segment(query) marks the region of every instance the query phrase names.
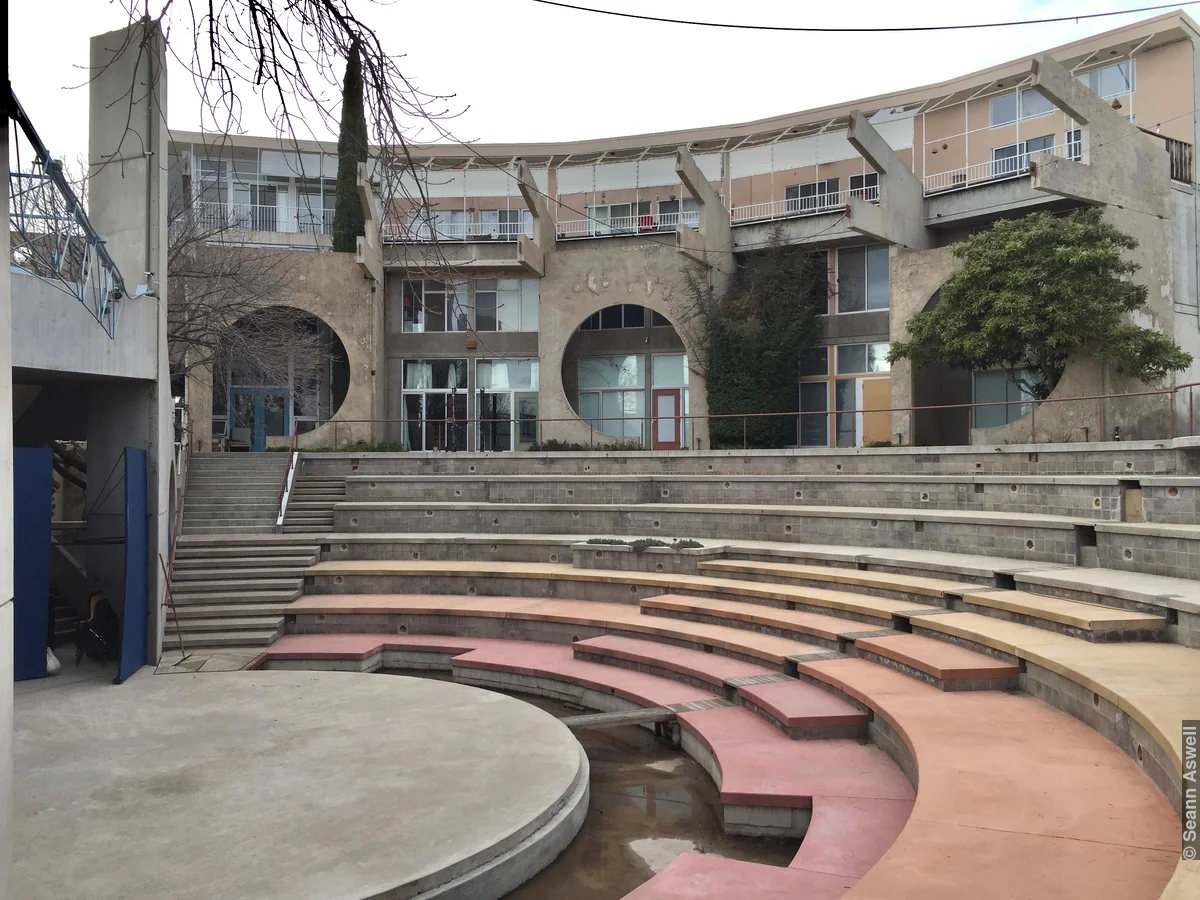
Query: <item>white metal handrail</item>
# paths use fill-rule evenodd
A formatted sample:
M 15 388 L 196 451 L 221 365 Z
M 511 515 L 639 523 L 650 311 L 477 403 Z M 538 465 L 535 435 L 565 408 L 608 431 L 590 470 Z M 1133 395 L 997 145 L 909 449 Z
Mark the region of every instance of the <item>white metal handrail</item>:
M 959 190 L 985 183 L 1022 177 L 1029 174 L 1031 154 L 1038 152 L 1048 152 L 1056 156 L 1077 160 L 1082 159 L 1082 141 L 1069 141 L 1044 150 L 1033 150 L 1010 156 L 994 158 L 987 162 L 975 164 L 925 176 L 924 181 L 924 191 L 926 195 Z
M 431 222 L 420 220 L 407 222 L 385 221 L 383 228 L 383 239 L 387 242 L 431 242 L 435 240 L 472 241 L 501 241 L 516 242 L 521 235 L 533 238 L 533 223 L 531 219 L 523 217 L 524 221 L 503 223 L 478 221 L 460 222 Z
M 297 208 L 273 204 L 249 204 L 215 201 L 197 201 L 194 205 L 194 214 L 200 229 L 214 232 L 230 229 L 284 233 L 317 234 L 331 234 L 335 210 L 320 208 Z
M 865 187 L 842 191 L 828 192 L 807 196 L 733 207 L 730 211 L 731 222 L 735 224 L 812 215 L 837 211 L 846 207 L 848 198 L 852 197 L 870 202 L 877 202 L 879 198 L 878 185 L 870 185 Z
M 557 232 L 559 237 L 568 238 L 640 234 L 674 230 L 681 225 L 687 227 L 699 229 L 699 213 L 695 210 L 686 210 L 682 212 L 653 214 L 649 213 L 604 219 L 596 218 L 580 220 L 566 220 L 557 222 Z

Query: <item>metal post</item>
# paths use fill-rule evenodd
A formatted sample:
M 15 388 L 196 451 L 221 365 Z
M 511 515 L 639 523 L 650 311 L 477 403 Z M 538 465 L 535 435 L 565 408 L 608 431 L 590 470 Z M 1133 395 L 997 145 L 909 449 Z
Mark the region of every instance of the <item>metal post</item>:
M 338 450 L 338 423 L 336 419 L 334 421 L 334 451 Z
M 1176 391 L 1172 390 L 1171 394 L 1170 411 L 1170 435 L 1171 439 L 1175 439 L 1177 430 L 1176 421 Z
M 748 448 L 747 427 L 747 418 L 744 414 L 743 419 L 743 448 L 744 450 Z
M 1037 444 L 1036 410 L 1037 406 L 1036 398 L 1031 407 L 1031 442 Z
M 1195 435 L 1194 409 L 1194 388 L 1189 386 L 1189 435 Z

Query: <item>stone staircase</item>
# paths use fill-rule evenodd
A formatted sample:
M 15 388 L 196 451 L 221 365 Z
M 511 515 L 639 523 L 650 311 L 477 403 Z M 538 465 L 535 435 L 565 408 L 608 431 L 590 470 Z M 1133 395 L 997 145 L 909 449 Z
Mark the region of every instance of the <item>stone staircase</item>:
M 289 460 L 288 453 L 202 453 L 193 455 L 189 468 L 182 534 L 262 534 L 275 532 L 279 493 Z
M 318 560 L 319 547 L 305 536 L 269 535 L 243 537 L 185 534 L 177 547 L 171 585 L 172 608 L 167 611 L 164 641 L 165 651 L 189 651 L 236 647 L 266 647 L 278 635 L 287 605 L 301 593 L 304 570 Z
M 335 475 L 316 475 L 297 472 L 284 523 L 284 533 L 328 534 L 334 530 L 333 505 L 346 500 L 346 483 L 344 477 Z
M 310 538 L 276 534 L 278 497 L 289 459 L 286 453 L 208 453 L 191 457 L 181 536 L 175 554 L 171 583 L 171 603 L 165 620 L 164 651 L 186 651 L 266 647 L 278 634 L 286 606 L 301 592 L 304 569 L 318 560 L 319 548 Z

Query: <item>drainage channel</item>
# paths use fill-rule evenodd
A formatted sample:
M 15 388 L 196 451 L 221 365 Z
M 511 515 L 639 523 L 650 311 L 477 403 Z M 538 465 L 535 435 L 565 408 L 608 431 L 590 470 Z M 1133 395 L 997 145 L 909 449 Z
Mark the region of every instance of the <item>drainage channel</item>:
M 800 846 L 796 840 L 724 836 L 717 815 L 718 793 L 709 776 L 681 750 L 674 749 L 645 728 L 633 724 L 599 729 L 579 729 L 574 732 L 587 753 L 591 766 L 591 791 L 589 812 L 577 837 L 557 859 L 535 877 L 506 896 L 506 900 L 618 900 L 664 868 L 681 852 L 700 852 L 777 866 L 787 866 Z M 515 693 L 511 694 L 560 718 L 578 716 L 589 711 L 561 702 Z M 392 673 L 427 677 L 433 673 L 399 671 Z

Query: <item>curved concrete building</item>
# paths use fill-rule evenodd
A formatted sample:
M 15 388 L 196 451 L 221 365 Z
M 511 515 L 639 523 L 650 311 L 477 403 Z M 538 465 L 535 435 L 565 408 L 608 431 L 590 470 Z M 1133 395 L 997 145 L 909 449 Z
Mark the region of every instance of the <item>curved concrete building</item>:
M 346 355 L 320 367 L 326 385 L 301 398 L 294 386 L 238 385 L 218 370 L 213 391 L 206 371 L 193 378 L 189 394 L 196 447 L 286 444 L 298 432 L 302 447 L 384 442 L 412 449 L 517 450 L 549 439 L 599 444 L 630 440 L 655 449 L 708 448 L 707 403 L 687 314 L 689 270 L 720 290 L 745 255 L 764 249 L 774 233 L 821 254 L 827 274 L 828 302 L 820 348 L 804 361 L 797 389 L 802 413 L 796 424 L 796 445 L 837 447 L 879 442 L 940 445 L 1025 440 L 1036 426 L 1047 440 L 1084 440 L 1119 429 L 1125 437 L 1167 435 L 1172 408 L 1169 395 L 1085 404 L 1047 404 L 1035 424 L 1008 374 L 888 366 L 886 351 L 956 267 L 948 246 L 1000 218 L 1093 205 L 1138 240 L 1139 279 L 1150 287 L 1146 323 L 1199 357 L 1195 188 L 1196 24 L 1180 11 L 948 81 L 750 123 L 556 144 L 442 145 L 416 148 L 417 174 L 374 159 L 359 188 L 371 218 L 358 255 L 328 253 L 336 159 L 331 146 L 285 144 L 269 139 L 175 133 L 176 189 L 191 191 L 202 213 L 233 217 L 249 244 L 295 255 L 288 302 L 321 318 L 339 338 Z M 1072 359 L 1054 395 L 1079 397 L 1143 390 L 1090 359 Z M 254 390 L 284 398 L 282 410 L 254 429 Z M 1200 380 L 1197 365 L 1175 376 L 1175 385 Z M 972 410 L 970 403 L 1011 402 Z

